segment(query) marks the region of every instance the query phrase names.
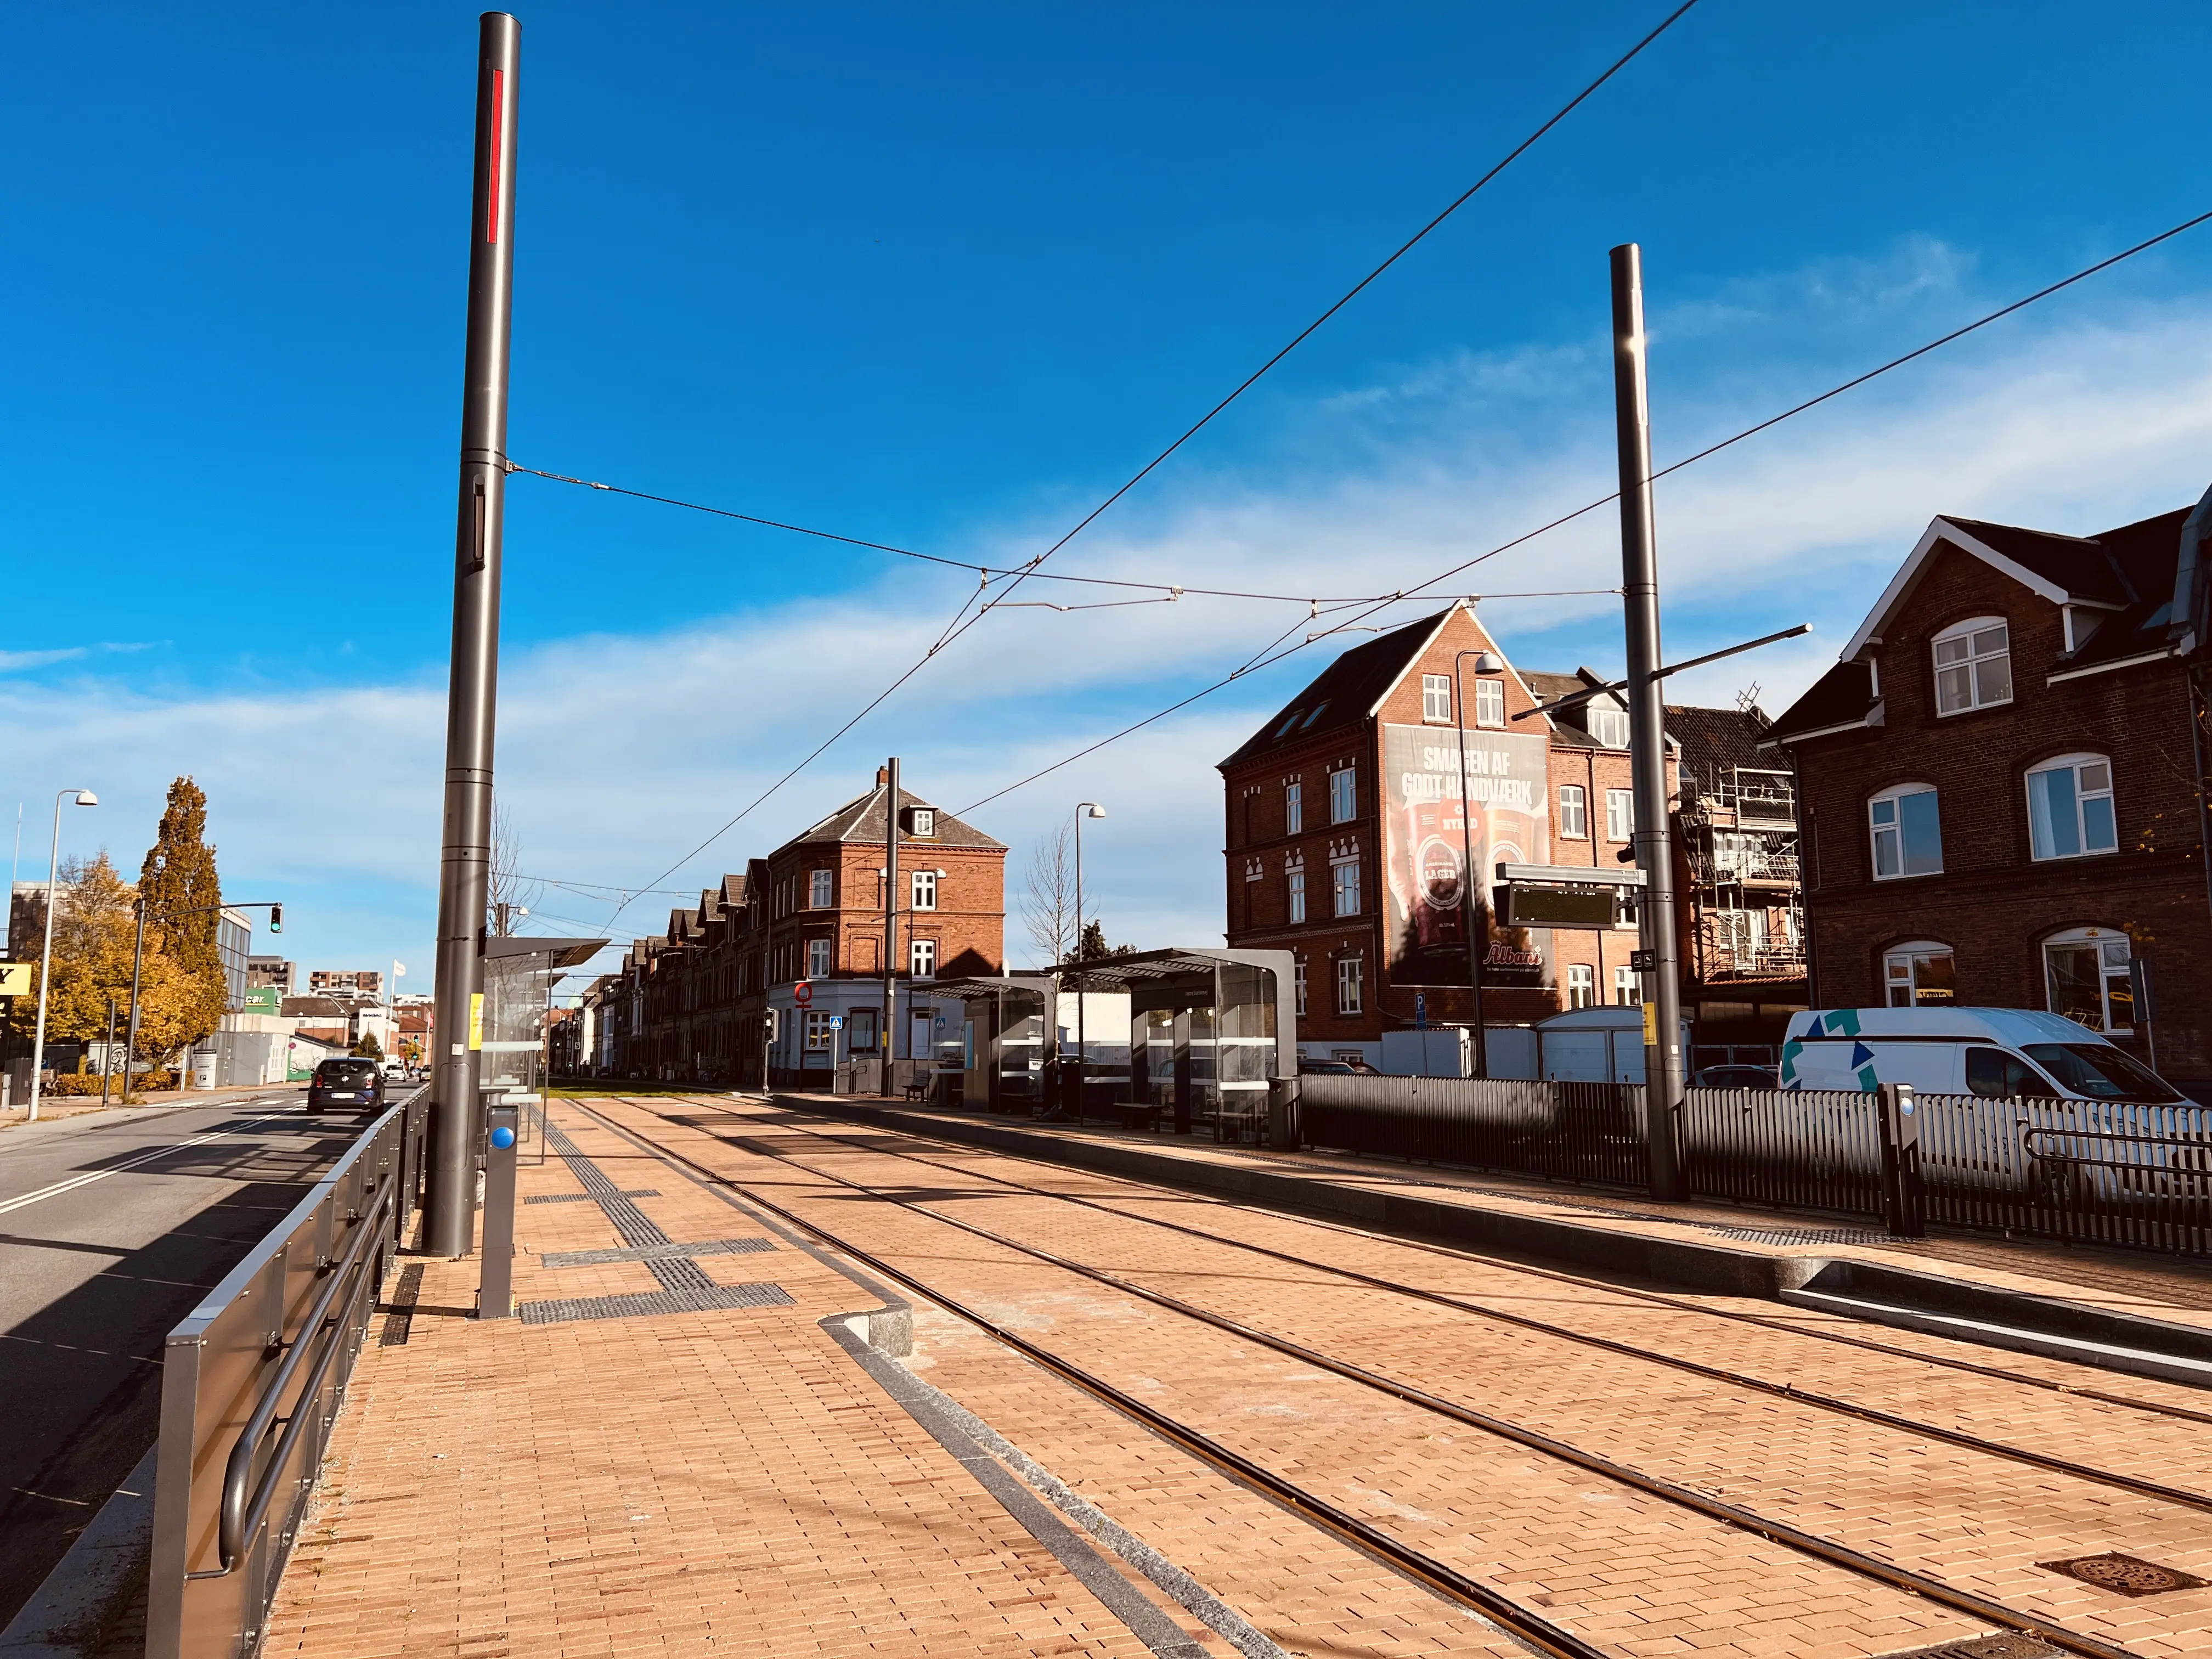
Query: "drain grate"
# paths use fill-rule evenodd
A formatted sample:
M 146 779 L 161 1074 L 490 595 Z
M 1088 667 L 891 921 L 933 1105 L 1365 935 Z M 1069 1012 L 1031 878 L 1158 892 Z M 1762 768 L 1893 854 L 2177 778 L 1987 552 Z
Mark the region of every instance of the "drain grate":
M 1895 1243 L 1887 1233 L 1859 1230 L 1810 1229 L 1765 1229 L 1712 1226 L 1706 1230 L 1719 1237 L 1777 1246 L 1811 1244 L 1881 1244 Z
M 641 1317 L 679 1313 L 793 1305 L 793 1298 L 775 1283 L 753 1283 L 721 1286 L 708 1285 L 698 1289 L 681 1288 L 586 1298 L 571 1298 L 522 1303 L 515 1310 L 522 1323 L 532 1325 L 568 1322 Z
M 599 1194 L 586 1192 L 532 1195 L 525 1197 L 524 1203 L 527 1205 L 593 1201 L 597 1201 Z M 626 1189 L 612 1195 L 629 1198 L 642 1197 L 657 1197 L 660 1194 L 654 1189 Z
M 2180 1571 L 2118 1553 L 2108 1553 L 2038 1564 L 2040 1567 L 2131 1598 L 2206 1587 L 2207 1581 Z
M 1883 1656 L 1881 1659 L 2062 1659 L 2062 1650 L 2029 1635 L 2016 1633 L 2003 1633 L 1987 1637 L 1950 1642 L 1934 1646 Z

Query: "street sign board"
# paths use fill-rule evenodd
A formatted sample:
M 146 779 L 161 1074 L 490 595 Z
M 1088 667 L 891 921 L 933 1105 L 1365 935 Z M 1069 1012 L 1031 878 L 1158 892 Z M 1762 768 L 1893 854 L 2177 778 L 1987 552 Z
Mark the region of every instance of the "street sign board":
M 843 1016 L 832 1014 L 830 1018 L 828 1023 L 830 1029 L 834 1031 L 841 1030 L 844 1023 Z
M 1630 967 L 1632 971 L 1640 973 L 1655 971 L 1655 953 L 1650 950 L 1636 949 L 1630 952 Z
M 1618 897 L 1613 888 L 1533 886 L 1516 884 L 1502 888 L 1501 921 L 1507 926 L 1579 928 L 1610 928 L 1615 925 L 1618 913 Z
M 0 997 L 28 996 L 32 991 L 32 965 L 27 963 L 0 963 Z

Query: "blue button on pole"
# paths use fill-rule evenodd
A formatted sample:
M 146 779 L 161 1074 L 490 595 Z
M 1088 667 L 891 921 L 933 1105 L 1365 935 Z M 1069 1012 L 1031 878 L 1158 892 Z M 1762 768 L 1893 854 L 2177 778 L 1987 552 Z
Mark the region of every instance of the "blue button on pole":
M 503 1151 L 514 1146 L 516 1139 L 515 1131 L 512 1128 L 503 1125 L 492 1130 L 489 1138 L 493 1146 Z

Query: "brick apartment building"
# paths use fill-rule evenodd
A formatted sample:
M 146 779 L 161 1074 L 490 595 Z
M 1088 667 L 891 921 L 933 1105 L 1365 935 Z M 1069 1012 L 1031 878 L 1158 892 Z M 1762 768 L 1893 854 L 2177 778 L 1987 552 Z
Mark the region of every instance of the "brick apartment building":
M 2204 581 L 2182 549 L 2185 509 L 2083 538 L 1945 516 L 1934 520 L 1832 669 L 1778 720 L 1768 740 L 1801 774 L 1814 996 L 1824 1006 L 2001 1006 L 2054 1010 L 2102 1031 L 2179 1082 L 2212 1079 L 2212 1022 L 2199 992 L 2212 978 L 2212 922 L 2203 811 Z M 2135 1012 L 2129 965 L 2138 957 L 2152 967 L 2157 1019 L 2148 1034 Z
M 1420 997 L 1431 1024 L 1468 1024 L 1472 1014 L 1461 902 L 1462 853 L 1454 665 L 1464 653 L 1491 650 L 1507 665 L 1496 675 L 1464 672 L 1469 793 L 1480 810 L 1470 825 L 1479 901 L 1486 906 L 1495 866 L 1505 862 L 1619 867 L 1633 826 L 1626 704 L 1609 696 L 1554 715 L 1523 715 L 1553 697 L 1595 683 L 1594 678 L 1518 672 L 1464 601 L 1344 653 L 1224 762 L 1228 939 L 1231 946 L 1290 949 L 1296 965 L 1301 1053 L 1379 1059 L 1382 1032 L 1413 1026 Z M 1486 1024 L 1532 1023 L 1571 1006 L 1643 1000 L 1641 979 L 1629 967 L 1638 934 L 1632 921 L 1610 930 L 1491 929 L 1484 964 Z M 1668 792 L 1676 785 L 1675 745 L 1670 743 Z
M 886 854 L 890 806 L 886 771 L 879 769 L 874 787 L 701 896 L 699 905 L 672 910 L 665 934 L 635 941 L 617 972 L 602 976 L 584 994 L 577 1063 L 598 1075 L 674 1079 L 735 1085 L 794 1084 L 854 1060 L 872 1066 L 881 1060 Z M 1005 845 L 902 787 L 897 799 L 900 887 L 896 933 L 901 1027 L 890 1034 L 893 1060 L 927 1060 L 961 1026 L 960 1018 L 940 1011 L 927 989 L 934 979 L 1003 971 Z M 780 1015 L 781 1036 L 763 1079 L 764 1017 L 771 1008 Z

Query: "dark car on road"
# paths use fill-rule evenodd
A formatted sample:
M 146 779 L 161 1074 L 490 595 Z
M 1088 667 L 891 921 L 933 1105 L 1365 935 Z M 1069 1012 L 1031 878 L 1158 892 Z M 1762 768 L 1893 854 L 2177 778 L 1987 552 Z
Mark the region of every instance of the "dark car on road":
M 1775 1067 L 1743 1064 L 1724 1064 L 1705 1067 L 1697 1073 L 1691 1080 L 1691 1086 L 1705 1088 L 1773 1090 L 1778 1087 L 1778 1074 Z
M 384 1083 L 375 1060 L 348 1057 L 326 1059 L 318 1065 L 309 1084 L 307 1103 L 310 1108 L 349 1108 L 366 1114 L 380 1111 L 386 1103 Z

